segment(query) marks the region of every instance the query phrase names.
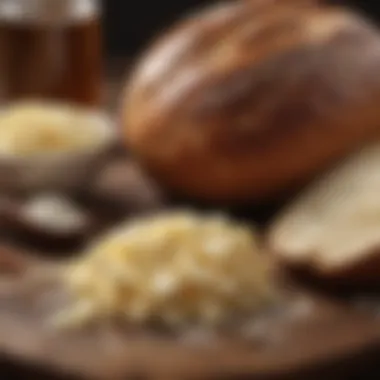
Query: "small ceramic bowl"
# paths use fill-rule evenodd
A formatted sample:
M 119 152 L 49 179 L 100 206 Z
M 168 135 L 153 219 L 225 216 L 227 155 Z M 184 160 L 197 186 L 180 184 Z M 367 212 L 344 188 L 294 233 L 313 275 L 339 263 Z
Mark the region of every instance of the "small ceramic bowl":
M 112 121 L 104 112 L 89 110 L 88 115 L 94 122 L 90 124 L 93 125 L 94 132 L 99 134 L 98 141 L 91 147 L 66 153 L 46 153 L 42 152 L 31 156 L 24 156 L 17 154 L 0 154 L 0 194 L 13 193 L 13 192 L 32 193 L 39 191 L 55 191 L 63 193 L 67 192 L 76 191 L 83 187 L 100 166 L 109 156 L 116 143 L 116 130 Z M 78 124 L 78 128 L 82 127 Z

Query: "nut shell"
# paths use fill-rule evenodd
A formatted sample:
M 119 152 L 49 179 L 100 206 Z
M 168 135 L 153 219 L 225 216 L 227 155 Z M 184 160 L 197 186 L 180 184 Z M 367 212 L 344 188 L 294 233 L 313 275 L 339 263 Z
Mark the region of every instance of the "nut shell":
M 365 20 L 343 9 L 311 6 L 293 7 L 286 6 L 258 7 L 256 3 L 231 2 L 202 12 L 181 22 L 154 44 L 138 63 L 127 85 L 122 104 L 122 118 L 126 141 L 130 149 L 161 184 L 175 193 L 205 201 L 240 203 L 268 200 L 302 185 L 320 171 L 376 135 L 380 130 L 378 105 L 380 101 L 380 40 L 375 28 Z

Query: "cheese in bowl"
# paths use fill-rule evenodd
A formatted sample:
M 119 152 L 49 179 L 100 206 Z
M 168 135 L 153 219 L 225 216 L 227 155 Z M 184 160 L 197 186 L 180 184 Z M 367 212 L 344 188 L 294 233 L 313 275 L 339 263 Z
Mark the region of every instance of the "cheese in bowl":
M 117 317 L 131 323 L 139 323 L 160 322 L 168 326 L 192 324 L 218 325 L 231 321 L 237 316 L 251 315 L 271 304 L 274 294 L 272 266 L 260 248 L 255 232 L 248 227 L 234 222 L 221 215 L 199 215 L 193 212 L 177 211 L 146 217 L 126 223 L 93 244 L 83 256 L 67 269 L 65 276 L 65 283 L 73 301 L 72 306 L 58 317 L 59 324 L 80 326 L 85 323 Z
M 114 132 L 111 122 L 103 113 L 67 104 L 41 102 L 13 103 L 0 112 L 0 189 L 46 189 L 76 186 L 82 180 L 97 158 L 110 148 L 114 140 Z

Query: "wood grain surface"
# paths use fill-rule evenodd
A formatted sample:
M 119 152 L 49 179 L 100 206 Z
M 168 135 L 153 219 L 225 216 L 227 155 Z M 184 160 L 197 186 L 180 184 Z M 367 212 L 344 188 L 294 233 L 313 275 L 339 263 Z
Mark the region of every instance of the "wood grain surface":
M 279 308 L 265 316 L 236 326 L 235 330 L 221 331 L 212 334 L 191 329 L 179 334 L 161 330 L 103 326 L 79 332 L 58 331 L 51 328 L 48 321 L 65 305 L 66 295 L 56 273 L 57 263 L 54 256 L 43 259 L 30 254 L 26 255 L 16 248 L 7 248 L 0 241 L 0 379 L 14 379 L 71 379 L 82 380 L 163 379 L 167 380 L 206 379 L 253 379 L 304 380 L 379 379 L 380 365 L 378 361 L 380 354 L 380 300 L 364 292 L 354 297 L 334 295 L 293 285 L 288 281 L 284 281 L 284 301 Z M 91 184 L 81 202 L 92 200 L 90 210 L 108 226 L 121 218 L 165 207 L 172 207 L 172 203 L 161 198 L 150 185 L 143 181 L 133 163 L 126 157 L 118 157 L 119 171 L 106 197 L 94 196 Z M 113 113 L 128 65 L 127 60 L 118 59 L 110 67 L 108 85 L 108 105 Z M 29 252 L 37 252 L 38 248 L 28 245 L 20 238 L 11 245 L 22 247 Z M 119 211 L 118 217 L 112 216 L 111 208 Z

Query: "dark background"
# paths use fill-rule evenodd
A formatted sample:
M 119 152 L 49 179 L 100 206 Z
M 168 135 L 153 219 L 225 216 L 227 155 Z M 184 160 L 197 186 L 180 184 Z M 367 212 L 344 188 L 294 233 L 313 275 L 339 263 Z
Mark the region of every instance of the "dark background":
M 123 0 L 104 0 L 104 4 L 106 37 L 106 46 L 108 51 L 111 55 L 124 56 L 133 56 L 147 44 L 153 35 L 167 27 L 175 20 L 182 15 L 196 7 L 214 3 L 217 1 L 205 0 L 139 0 L 135 1 Z M 339 2 L 355 8 L 372 18 L 380 24 L 380 0 L 329 0 Z
M 190 0 L 139 0 L 135 1 L 121 0 L 104 0 L 105 24 L 105 28 L 107 35 L 106 41 L 108 51 L 114 55 L 130 55 L 142 49 L 156 33 L 168 26 L 175 20 L 183 14 L 197 6 L 213 2 L 214 1 Z

